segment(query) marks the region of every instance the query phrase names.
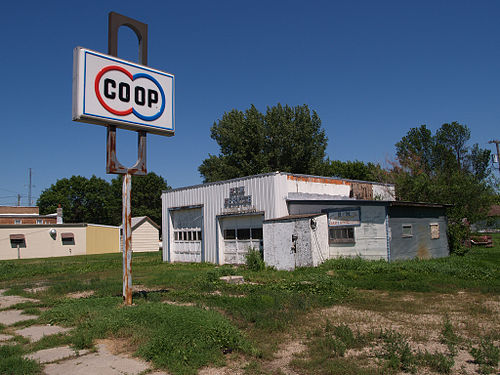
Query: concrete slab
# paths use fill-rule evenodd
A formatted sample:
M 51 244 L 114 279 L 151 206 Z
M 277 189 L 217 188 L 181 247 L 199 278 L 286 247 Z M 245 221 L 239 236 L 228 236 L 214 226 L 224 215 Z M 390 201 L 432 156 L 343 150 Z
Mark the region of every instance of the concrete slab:
M 22 289 L 25 291 L 29 293 L 35 294 L 41 292 L 42 292 L 48 289 L 50 287 L 46 285 L 37 285 L 39 286 L 30 287 L 32 288 L 28 288 Z
M 18 322 L 34 319 L 38 319 L 38 316 L 34 315 L 32 315 L 22 314 L 22 311 L 16 310 L 7 310 L 3 311 L 0 311 L 0 323 L 8 326 L 14 324 Z
M 8 308 L 19 303 L 30 302 L 37 303 L 35 302 L 40 302 L 39 300 L 35 299 L 18 296 L 10 296 L 0 295 L 0 309 Z
M 0 334 L 0 342 L 9 340 L 13 338 L 15 336 L 4 334 Z
M 46 349 L 42 350 L 32 353 L 26 355 L 25 358 L 34 360 L 38 361 L 43 364 L 48 363 L 59 361 L 67 358 L 74 357 L 78 355 L 83 355 L 88 353 L 88 350 L 80 351 L 78 353 L 73 349 L 68 346 L 59 347 Z M 72 373 L 69 370 L 68 374 Z
M 71 329 L 57 326 L 43 325 L 34 325 L 18 330 L 16 330 L 15 333 L 29 339 L 30 341 L 34 342 L 38 341 L 44 337 L 44 336 L 48 336 L 56 334 L 68 332 Z
M 222 276 L 224 277 L 220 277 L 219 279 L 226 282 L 226 283 L 233 284 L 242 284 L 244 283 L 244 279 L 243 276 Z
M 149 369 L 149 365 L 145 362 L 122 355 L 112 355 L 103 344 L 98 344 L 98 352 L 89 354 L 76 358 L 56 363 L 46 365 L 44 371 L 45 375 L 86 375 L 90 374 L 109 375 L 134 375 L 139 374 Z

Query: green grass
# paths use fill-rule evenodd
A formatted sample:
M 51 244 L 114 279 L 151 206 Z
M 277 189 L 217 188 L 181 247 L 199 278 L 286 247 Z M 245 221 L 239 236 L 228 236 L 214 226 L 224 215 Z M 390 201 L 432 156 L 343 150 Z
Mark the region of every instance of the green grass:
M 23 351 L 69 343 L 77 348 L 91 347 L 99 337 L 123 337 L 133 343 L 138 355 L 176 374 L 194 374 L 196 369 L 207 364 L 222 364 L 225 353 L 235 351 L 249 358 L 250 362 L 257 364 L 261 357 L 269 358 L 285 335 L 297 325 L 310 311 L 361 298 L 356 289 L 370 289 L 393 292 L 412 292 L 453 293 L 463 290 L 488 294 L 499 294 L 500 287 L 500 235 L 494 235 L 494 248 L 474 248 L 464 256 L 454 256 L 440 259 L 388 262 L 357 259 L 333 259 L 316 268 L 303 268 L 290 272 L 258 267 L 215 266 L 207 263 L 193 264 L 164 264 L 159 253 L 133 253 L 132 277 L 134 285 L 142 284 L 153 290 L 134 294 L 135 306 L 123 308 L 121 295 L 122 263 L 121 254 L 114 254 L 41 259 L 0 261 L 0 288 L 9 288 L 8 294 L 32 296 L 22 289 L 40 284 L 47 285 L 48 289 L 35 295 L 42 302 L 20 304 L 20 308 L 40 316 L 38 322 L 77 328 L 70 334 L 45 340 L 37 345 L 22 343 Z M 315 340 L 328 350 L 328 364 L 321 370 L 316 368 L 325 359 L 325 351 L 300 360 L 294 364 L 306 373 L 375 374 L 383 370 L 364 367 L 343 356 L 348 349 L 358 347 L 375 338 L 352 333 L 343 325 L 327 327 Z M 451 351 L 443 357 L 438 353 L 406 356 L 403 340 L 384 341 L 387 352 L 382 356 L 388 368 L 413 369 L 414 363 L 432 368 L 444 373 L 461 339 L 454 332 L 450 323 L 445 323 L 442 333 L 443 341 Z M 222 283 L 219 276 L 241 274 L 249 283 L 238 285 Z M 78 300 L 68 299 L 67 293 L 94 291 L 94 296 Z M 478 361 L 495 352 L 478 346 Z M 191 303 L 195 306 L 173 306 L 163 302 Z M 259 372 L 255 365 L 246 372 Z M 49 307 L 49 311 L 41 311 L 40 307 Z
M 19 345 L 4 345 L 0 347 L 0 374 L 5 375 L 24 375 L 39 374 L 41 370 L 41 366 L 37 362 L 32 360 L 24 359 L 23 356 L 25 353 L 24 349 Z
M 230 321 L 214 311 L 209 311 L 195 307 L 175 306 L 158 302 L 136 301 L 136 306 L 124 307 L 119 297 L 107 297 L 76 300 L 66 300 L 43 314 L 40 320 L 43 322 L 77 327 L 69 336 L 69 342 L 77 349 L 91 348 L 97 338 L 112 337 L 126 338 L 137 345 L 137 354 L 159 367 L 167 368 L 175 374 L 195 374 L 197 369 L 208 364 L 223 364 L 223 353 L 235 351 L 251 354 L 254 350 L 246 338 Z

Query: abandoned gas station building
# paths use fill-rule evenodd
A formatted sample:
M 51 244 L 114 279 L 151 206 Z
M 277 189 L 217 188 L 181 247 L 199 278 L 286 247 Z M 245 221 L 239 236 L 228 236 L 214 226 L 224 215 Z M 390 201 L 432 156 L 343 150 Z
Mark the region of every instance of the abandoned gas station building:
M 266 264 L 281 269 L 291 269 L 302 266 L 315 266 L 330 258 L 357 256 L 368 259 L 384 259 L 389 261 L 398 259 L 440 257 L 449 255 L 445 206 L 435 204 L 400 202 L 395 200 L 394 186 L 389 184 L 276 172 L 170 190 L 162 192 L 162 220 L 163 260 L 171 262 L 209 262 L 219 264 L 242 264 L 249 248 L 261 249 Z

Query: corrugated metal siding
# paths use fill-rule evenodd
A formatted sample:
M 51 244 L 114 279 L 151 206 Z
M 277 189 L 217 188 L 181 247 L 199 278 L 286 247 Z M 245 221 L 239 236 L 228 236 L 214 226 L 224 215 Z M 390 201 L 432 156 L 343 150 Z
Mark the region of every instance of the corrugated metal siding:
M 274 173 L 226 181 L 163 192 L 162 197 L 162 217 L 164 261 L 168 261 L 168 240 L 171 235 L 171 221 L 169 215 L 169 209 L 196 206 L 203 206 L 203 237 L 205 261 L 215 263 L 223 259 L 223 255 L 217 247 L 218 215 L 224 214 L 224 200 L 229 197 L 230 189 L 243 186 L 245 190 L 245 195 L 252 195 L 252 205 L 255 210 L 264 212 L 266 219 L 273 218 L 279 215 L 283 216 L 287 214 L 286 202 L 283 198 L 286 194 L 286 187 L 276 186 L 286 181 L 286 176 Z
M 391 231 L 391 260 L 417 258 L 432 258 L 448 256 L 449 252 L 447 234 L 447 223 L 444 208 L 416 207 L 389 207 L 389 224 Z M 439 225 L 439 239 L 431 239 L 431 235 L 430 224 L 435 223 Z M 402 229 L 403 224 L 412 224 L 412 237 L 403 237 Z

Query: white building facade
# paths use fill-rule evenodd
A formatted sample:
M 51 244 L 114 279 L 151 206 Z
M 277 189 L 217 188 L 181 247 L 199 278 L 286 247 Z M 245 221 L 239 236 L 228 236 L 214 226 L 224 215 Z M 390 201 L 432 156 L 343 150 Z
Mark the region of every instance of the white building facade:
M 280 241 L 279 231 L 271 234 L 273 228 L 292 228 L 287 217 L 298 214 L 312 214 L 321 213 L 323 208 L 322 202 L 342 201 L 346 208 L 331 208 L 340 211 L 340 216 L 348 212 L 361 212 L 361 208 L 351 209 L 359 199 L 365 200 L 394 201 L 394 185 L 386 184 L 276 172 L 170 190 L 162 192 L 162 220 L 163 260 L 171 262 L 209 262 L 219 264 L 244 264 L 246 254 L 249 248 L 259 249 L 264 252 L 264 258 L 268 264 L 276 266 L 280 258 L 277 254 L 288 248 L 291 237 L 287 235 Z M 378 230 L 380 225 L 384 232 L 383 239 L 374 239 L 377 243 L 384 244 L 385 250 L 374 257 L 387 259 L 387 212 L 383 209 L 373 213 L 376 217 L 376 226 L 369 224 L 366 228 L 362 222 L 358 225 L 366 236 L 379 236 Z M 336 213 L 318 218 L 319 222 L 326 224 L 319 226 L 322 247 L 328 246 L 329 229 L 327 224 Z M 312 265 L 332 256 L 342 255 L 342 251 L 323 249 L 321 254 L 311 254 Z M 299 228 L 305 227 L 311 222 L 300 216 L 300 222 L 293 226 Z M 308 238 L 317 238 L 317 233 L 310 233 Z M 363 208 L 365 214 L 373 214 L 368 208 Z M 350 247 L 347 252 L 360 253 Z M 306 206 L 314 208 L 304 208 L 303 202 L 310 202 Z M 283 223 L 272 221 L 281 218 Z M 369 247 L 368 241 L 362 246 Z

